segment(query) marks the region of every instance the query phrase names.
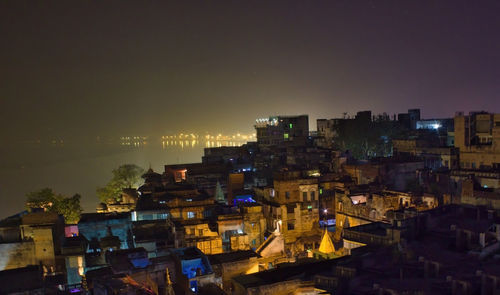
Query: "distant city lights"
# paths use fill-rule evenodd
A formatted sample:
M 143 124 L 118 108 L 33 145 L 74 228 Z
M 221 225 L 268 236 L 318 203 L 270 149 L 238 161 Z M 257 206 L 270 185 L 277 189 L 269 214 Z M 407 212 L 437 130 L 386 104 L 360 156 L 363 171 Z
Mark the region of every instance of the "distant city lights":
M 167 135 L 162 135 L 160 139 L 163 148 L 174 146 L 178 146 L 182 148 L 187 147 L 194 147 L 199 145 L 203 145 L 206 147 L 238 146 L 240 146 L 249 141 L 256 141 L 256 133 L 244 134 L 238 132 L 238 133 L 231 135 L 226 135 L 221 133 L 201 135 L 192 133 L 183 133 Z M 155 140 L 147 136 L 122 136 L 120 139 L 120 145 L 124 146 L 139 147 L 147 145 Z

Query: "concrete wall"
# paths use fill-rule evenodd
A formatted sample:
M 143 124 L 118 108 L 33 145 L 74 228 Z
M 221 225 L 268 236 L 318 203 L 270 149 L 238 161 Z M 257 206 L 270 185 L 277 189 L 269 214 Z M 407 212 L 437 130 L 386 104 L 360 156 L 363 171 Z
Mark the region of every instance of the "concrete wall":
M 230 291 L 232 286 L 231 279 L 239 275 L 245 274 L 249 274 L 254 273 L 259 271 L 259 262 L 256 256 L 251 258 L 243 260 L 231 262 L 224 263 L 219 265 L 212 265 L 215 272 L 221 276 L 223 284 L 223 289 L 228 292 Z
M 52 228 L 48 227 L 37 227 L 33 229 L 33 239 L 35 247 L 35 255 L 36 259 L 42 262 L 46 266 L 50 269 L 50 267 L 55 267 L 55 257 L 54 242 L 52 232 Z
M 119 237 L 121 244 L 120 249 L 127 249 L 133 246 L 133 242 L 131 232 L 131 223 L 130 219 L 123 219 L 112 219 L 96 221 L 84 222 L 80 222 L 78 225 L 79 233 L 85 237 L 89 241 L 95 238 L 99 240 L 104 237 L 108 236 L 108 228 L 110 228 L 113 235 Z
M 24 267 L 28 265 L 35 265 L 39 262 L 35 258 L 35 244 L 31 241 L 25 241 L 27 242 L 7 243 L 0 244 L 0 271 L 4 270 Z

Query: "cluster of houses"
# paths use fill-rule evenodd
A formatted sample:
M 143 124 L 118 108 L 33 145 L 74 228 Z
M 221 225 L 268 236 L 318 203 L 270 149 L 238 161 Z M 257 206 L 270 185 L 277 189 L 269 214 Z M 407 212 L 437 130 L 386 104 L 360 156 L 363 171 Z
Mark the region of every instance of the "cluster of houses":
M 257 141 L 237 147 L 206 148 L 201 163 L 166 165 L 161 173 L 149 169 L 143 176 L 143 184 L 136 189 L 124 189 L 118 201 L 98 205 L 96 213 L 83 213 L 78 224 L 66 224 L 60 215 L 33 209 L 0 221 L 0 293 L 33 294 L 381 294 L 496 294 L 500 289 L 500 221 L 500 115 L 480 112 L 465 116 L 459 112 L 453 119 L 420 120 L 420 110 L 410 110 L 396 119 L 372 118 L 371 113 L 361 111 L 356 117 L 318 121 L 316 132 L 309 132 L 308 116 L 279 116 L 256 120 Z M 356 161 L 347 150 L 339 150 L 335 145 L 341 129 L 366 124 L 378 124 L 382 120 L 406 131 L 391 141 L 392 149 L 388 156 Z

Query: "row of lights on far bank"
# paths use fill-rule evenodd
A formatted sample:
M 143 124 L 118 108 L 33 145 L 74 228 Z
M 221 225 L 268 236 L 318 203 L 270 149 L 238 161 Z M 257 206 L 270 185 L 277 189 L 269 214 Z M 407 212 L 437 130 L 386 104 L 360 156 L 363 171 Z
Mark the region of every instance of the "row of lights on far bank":
M 182 134 L 174 135 L 167 135 L 161 136 L 162 140 L 185 139 L 190 139 L 195 140 L 199 139 L 212 140 L 225 140 L 223 141 L 232 140 L 249 140 L 257 138 L 255 133 L 251 134 L 243 134 L 239 133 L 232 135 L 224 135 L 220 133 L 215 135 L 205 134 L 207 135 L 201 136 L 197 134 L 190 133 L 192 134 L 186 134 L 180 133 Z
M 200 141 L 194 140 L 163 140 L 162 143 L 162 148 L 172 147 L 179 146 L 182 148 L 187 147 L 194 147 L 199 145 Z M 206 140 L 208 141 L 204 141 L 205 148 L 206 147 L 218 147 L 229 146 L 233 147 L 240 146 L 245 142 L 241 141 L 235 141 L 223 140 L 215 141 Z

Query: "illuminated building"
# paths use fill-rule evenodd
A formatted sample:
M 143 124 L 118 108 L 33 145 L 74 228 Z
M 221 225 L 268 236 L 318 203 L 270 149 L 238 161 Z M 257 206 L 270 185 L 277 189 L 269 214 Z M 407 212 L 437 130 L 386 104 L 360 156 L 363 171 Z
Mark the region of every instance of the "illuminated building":
M 175 263 L 176 277 L 176 283 L 180 285 L 182 289 L 191 291 L 197 293 L 200 287 L 212 283 L 219 285 L 222 285 L 222 280 L 216 277 L 211 265 L 206 255 L 204 254 L 198 249 L 194 247 L 189 247 L 185 248 L 181 248 L 172 250 L 172 254 Z
M 280 172 L 274 174 L 274 183 L 273 188 L 268 195 L 263 196 L 264 211 L 268 224 L 268 229 L 275 230 L 283 235 L 285 242 L 287 248 L 298 252 L 310 248 L 314 248 L 315 238 L 306 238 L 307 235 L 317 235 L 318 243 L 320 237 L 319 232 L 319 196 L 318 179 L 311 177 L 303 177 L 300 171 L 291 171 L 289 172 Z

